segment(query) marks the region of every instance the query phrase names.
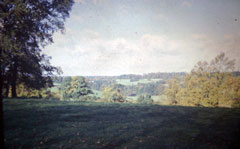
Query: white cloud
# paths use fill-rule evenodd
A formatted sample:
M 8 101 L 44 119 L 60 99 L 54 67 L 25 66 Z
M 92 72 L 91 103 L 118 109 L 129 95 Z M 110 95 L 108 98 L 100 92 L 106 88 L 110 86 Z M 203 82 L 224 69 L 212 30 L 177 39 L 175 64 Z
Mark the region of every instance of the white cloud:
M 93 0 L 93 4 L 95 4 L 95 5 L 103 3 L 107 1 L 108 0 Z
M 83 33 L 85 36 L 86 37 L 92 39 L 94 39 L 99 38 L 100 34 L 97 32 L 92 30 L 86 29 L 83 31 Z
M 49 55 L 53 56 L 53 64 L 62 66 L 65 75 L 116 75 L 130 73 L 136 73 L 140 74 L 144 73 L 162 71 L 177 71 L 176 64 L 178 64 L 182 61 L 178 51 L 181 46 L 178 41 L 174 41 L 162 36 L 150 35 L 144 35 L 138 40 L 134 42 L 124 38 L 108 39 L 102 39 L 98 32 L 89 30 L 85 30 L 83 36 L 75 36 L 75 40 L 79 42 L 74 42 L 74 39 L 71 39 L 72 34 L 68 34 L 67 37 L 59 35 L 57 35 L 56 46 L 51 47 L 46 51 Z M 71 45 L 71 43 L 76 43 L 73 45 L 75 46 L 65 47 L 63 51 L 59 51 L 59 49 L 63 49 L 63 41 L 65 45 Z
M 199 56 L 199 60 L 204 60 L 209 61 L 213 59 L 215 57 L 222 52 L 224 52 L 229 59 L 235 59 L 236 61 L 235 66 L 236 64 L 236 70 L 240 70 L 240 34 L 235 33 L 235 34 L 226 35 L 222 37 L 212 37 L 208 36 L 205 34 L 195 34 L 191 37 L 193 37 L 192 44 L 193 49 L 198 49 Z
M 163 21 L 167 21 L 168 19 L 168 17 L 166 15 L 162 14 L 159 14 L 155 15 L 155 18 L 158 20 Z
M 118 8 L 117 14 L 120 16 L 128 15 L 129 13 L 129 9 L 132 9 L 130 7 L 122 4 L 123 5 L 119 5 Z
M 231 34 L 223 36 L 224 33 L 233 33 L 225 27 L 222 31 L 214 30 L 208 34 L 201 22 L 206 20 L 205 24 L 209 24 L 209 32 L 211 28 L 211 21 L 207 16 L 203 15 L 197 22 L 195 17 L 201 14 L 201 12 L 190 9 L 186 11 L 184 7 L 194 7 L 195 0 L 185 0 L 161 3 L 153 2 L 147 2 L 137 5 L 133 2 L 126 3 L 121 1 L 117 2 L 102 0 L 75 0 L 76 4 L 71 13 L 71 17 L 66 23 L 66 31 L 65 35 L 58 33 L 54 34 L 54 43 L 46 48 L 44 52 L 53 57 L 52 64 L 57 66 L 61 66 L 66 75 L 117 75 L 127 73 L 143 73 L 165 71 L 190 71 L 194 64 L 201 60 L 205 60 L 209 61 L 221 52 L 225 52 L 228 57 L 237 59 L 238 70 L 240 67 L 240 34 Z M 192 12 L 188 21 L 185 14 Z M 173 11 L 169 11 L 169 5 L 174 5 Z M 198 5 L 200 11 L 206 9 L 200 5 Z M 180 14 L 175 14 L 176 10 L 183 10 Z M 142 15 L 138 15 L 140 10 L 145 11 Z M 196 31 L 200 32 L 204 34 L 191 34 Z M 167 5 L 166 10 L 160 7 Z M 226 20 L 223 15 L 222 22 Z M 136 33 L 133 37 L 131 32 Z M 136 9 L 131 7 L 136 5 Z M 234 24 L 238 23 L 236 20 Z M 220 31 L 215 33 L 213 31 Z
M 56 34 L 54 37 L 55 44 L 48 47 L 45 51 L 47 54 L 53 57 L 52 61 L 53 65 L 61 66 L 64 72 L 64 75 L 116 75 L 133 73 L 131 74 L 140 74 L 152 72 L 161 72 L 184 71 L 190 71 L 199 60 L 206 60 L 208 61 L 212 59 L 221 52 L 225 52 L 228 57 L 237 59 L 238 64 L 237 68 L 240 68 L 239 66 L 240 62 L 238 57 L 240 56 L 240 36 L 233 35 L 229 35 L 223 38 L 218 39 L 209 37 L 205 34 L 194 34 L 187 39 L 182 40 L 169 38 L 168 36 L 164 36 L 148 34 L 143 35 L 138 39 L 133 41 L 125 38 L 105 39 L 98 32 L 91 30 L 85 30 L 81 32 L 81 34 L 67 30 L 65 35 Z
M 181 4 L 182 7 L 191 7 L 192 5 L 193 4 L 189 1 L 183 1 Z
M 85 2 L 85 0 L 74 0 L 75 3 L 84 4 Z
M 75 3 L 80 4 L 84 4 L 88 1 L 92 2 L 94 5 L 100 4 L 105 2 L 108 0 L 74 0 Z
M 79 23 L 79 24 L 83 22 L 84 20 L 84 18 L 80 15 L 73 14 L 72 16 L 71 14 L 71 19 L 75 21 L 75 23 Z

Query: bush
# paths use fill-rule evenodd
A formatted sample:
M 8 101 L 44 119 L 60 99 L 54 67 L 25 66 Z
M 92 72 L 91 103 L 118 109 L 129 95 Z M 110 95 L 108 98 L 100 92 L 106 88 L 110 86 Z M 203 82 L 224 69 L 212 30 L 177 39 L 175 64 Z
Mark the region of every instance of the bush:
M 240 98 L 236 99 L 234 99 L 231 105 L 231 107 L 236 108 L 240 108 Z
M 112 102 L 126 102 L 126 100 L 121 91 L 121 89 L 115 89 L 110 87 L 106 87 L 103 92 L 103 101 Z
M 51 90 L 49 89 L 43 89 L 41 92 L 41 98 L 45 99 L 49 99 L 50 100 L 55 99 L 60 100 L 61 98 L 61 93 L 59 91 L 55 92 L 51 92 Z
M 137 100 L 138 103 L 147 104 L 152 104 L 153 102 L 153 98 L 152 100 L 151 95 L 145 95 L 147 96 L 141 95 L 140 95 Z

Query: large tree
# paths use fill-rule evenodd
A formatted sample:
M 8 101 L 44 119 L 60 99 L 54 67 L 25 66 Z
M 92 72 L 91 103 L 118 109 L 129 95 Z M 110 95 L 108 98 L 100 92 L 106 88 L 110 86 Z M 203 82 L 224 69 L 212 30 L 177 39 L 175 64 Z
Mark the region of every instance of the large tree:
M 87 80 L 83 77 L 77 76 L 73 77 L 66 77 L 62 83 L 61 86 L 62 98 L 65 99 L 79 99 L 83 96 L 85 96 L 92 93 L 92 92 L 89 87 L 88 84 Z
M 64 29 L 64 23 L 65 19 L 69 16 L 69 12 L 73 4 L 73 0 L 1 0 L 0 3 L 0 104 L 1 130 L 1 138 L 0 143 L 3 144 L 3 122 L 2 99 L 3 84 L 7 78 L 11 78 L 5 83 L 11 84 L 12 88 L 12 93 L 13 97 L 16 96 L 16 85 L 19 80 L 23 82 L 31 87 L 41 87 L 46 84 L 49 80 L 47 76 L 57 69 L 49 64 L 49 58 L 45 55 L 42 54 L 41 49 L 48 44 L 53 42 L 52 36 L 56 31 Z
M 185 76 L 183 81 L 178 80 L 176 79 L 171 81 L 166 91 L 168 98 L 171 102 L 173 104 L 196 106 L 218 107 L 219 106 L 239 106 L 240 100 L 240 76 L 234 76 L 233 72 L 235 63 L 234 60 L 230 60 L 226 57 L 224 53 L 221 53 L 214 59 L 210 63 L 204 62 L 198 62 L 195 66 L 191 73 Z
M 107 87 L 103 90 L 103 94 L 102 97 L 104 101 L 111 102 L 124 102 L 126 101 L 125 97 L 124 97 L 122 92 L 120 88 L 117 88 Z

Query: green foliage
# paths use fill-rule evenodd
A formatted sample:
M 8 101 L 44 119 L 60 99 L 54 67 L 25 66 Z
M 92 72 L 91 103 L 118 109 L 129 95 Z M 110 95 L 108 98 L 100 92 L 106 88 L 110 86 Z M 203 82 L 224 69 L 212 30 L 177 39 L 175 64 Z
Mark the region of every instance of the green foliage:
M 110 87 L 106 87 L 103 92 L 102 97 L 104 100 L 104 101 L 111 102 L 124 102 L 126 101 L 122 94 L 121 89 L 115 89 Z
M 41 89 L 41 94 L 40 92 L 41 98 L 46 99 L 52 100 L 52 99 L 56 100 L 54 99 L 60 100 L 61 99 L 61 95 L 59 91 L 53 92 L 52 92 L 50 88 L 43 88 L 45 89 Z
M 175 104 L 177 102 L 176 99 L 177 101 L 176 96 L 177 94 L 180 90 L 180 85 L 179 80 L 180 82 L 179 78 L 175 77 L 174 79 L 170 81 L 168 88 L 166 88 L 166 94 L 168 97 L 170 101 L 170 104 Z
M 239 99 L 234 99 L 232 102 L 231 107 L 236 108 L 240 108 L 240 99 L 238 98 Z
M 11 85 L 12 87 L 12 96 L 15 97 L 17 96 L 16 91 L 16 85 L 23 83 L 30 88 L 39 89 L 44 87 L 48 87 L 52 86 L 52 82 L 49 76 L 53 76 L 53 72 L 60 72 L 58 68 L 51 65 L 49 61 L 50 57 L 42 53 L 42 47 L 53 42 L 52 36 L 55 32 L 59 31 L 63 31 L 64 27 L 64 23 L 65 19 L 69 16 L 69 12 L 74 2 L 73 0 L 36 0 L 32 1 L 14 0 L 5 0 L 0 2 L 0 72 L 0 82 L 4 77 L 4 84 Z M 2 87 L 2 81 L 0 84 Z
M 97 98 L 101 98 L 102 96 L 102 91 L 94 90 L 92 88 L 93 93 L 92 96 L 96 96 Z
M 29 88 L 24 84 L 22 83 L 18 85 L 16 89 L 18 96 L 23 98 L 24 97 L 33 98 L 33 97 L 37 98 L 35 97 L 40 98 L 41 96 L 41 91 L 36 89 Z M 10 92 L 10 96 L 12 96 L 11 94 Z
M 23 98 L 34 98 L 51 99 L 60 99 L 61 97 L 61 95 L 59 91 L 53 92 L 52 92 L 50 88 L 46 88 L 38 89 L 30 88 L 24 84 L 22 83 L 18 85 L 17 85 L 16 89 L 18 96 L 18 97 Z M 9 96 L 12 96 L 10 91 Z
M 137 99 L 138 104 L 139 103 L 146 104 L 152 104 L 153 102 L 153 98 L 152 100 L 151 95 L 147 95 L 143 96 L 145 95 L 140 95 Z
M 64 99 L 71 99 L 69 98 L 75 99 L 84 100 L 86 99 L 82 97 L 85 96 L 91 93 L 93 93 L 92 92 L 88 86 L 88 84 L 85 78 L 83 77 L 67 77 L 69 78 L 65 78 L 61 85 L 61 90 L 63 98 Z
M 97 101 L 98 99 L 98 97 L 94 96 L 88 96 L 90 97 L 89 100 L 90 101 Z
M 68 92 L 70 88 L 71 84 L 71 82 L 72 78 L 70 77 L 65 77 L 62 83 L 61 84 L 60 89 L 62 93 L 62 98 L 65 99 L 70 98 L 70 94 Z
M 169 86 L 166 90 L 166 93 L 171 104 L 175 104 L 189 106 L 202 106 L 211 107 L 224 106 L 233 107 L 238 104 L 238 100 L 235 100 L 240 98 L 240 76 L 234 76 L 232 72 L 234 68 L 234 60 L 228 60 L 225 56 L 223 52 L 208 64 L 207 62 L 199 62 L 194 68 L 191 73 L 185 76 L 184 81 L 180 82 L 181 80 L 175 79 L 170 82 Z
M 142 103 L 140 102 L 144 101 L 144 95 L 140 95 L 137 99 L 137 102 Z

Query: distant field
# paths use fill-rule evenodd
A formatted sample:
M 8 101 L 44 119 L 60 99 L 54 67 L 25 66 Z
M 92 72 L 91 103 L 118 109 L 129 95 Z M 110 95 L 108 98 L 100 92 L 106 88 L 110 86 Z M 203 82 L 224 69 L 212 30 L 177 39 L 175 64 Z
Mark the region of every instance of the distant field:
M 76 102 L 58 101 L 29 100 L 17 99 L 6 99 L 4 103 L 5 136 L 6 148 L 93 148 L 239 148 L 238 139 L 239 139 L 240 113 L 240 109 L 214 108 L 199 108 L 187 107 L 167 106 L 151 105 L 129 104 L 105 103 Z
M 51 92 L 57 92 L 58 91 L 58 87 L 54 87 L 56 86 L 50 88 Z
M 141 80 L 131 82 L 130 79 L 116 79 L 117 84 L 120 84 L 128 86 L 137 85 L 138 83 L 142 83 L 146 84 L 149 83 L 153 83 L 161 80 L 163 79 L 149 79 L 151 80 L 145 79 L 139 79 Z
M 59 83 L 55 83 L 53 84 L 54 86 L 50 88 L 51 92 L 57 92 L 59 87 L 60 87 L 61 84 Z
M 56 86 L 60 86 L 62 84 L 60 83 L 56 83 L 56 82 L 52 85 Z
M 102 96 L 102 91 L 100 91 L 92 89 L 93 93 L 94 94 L 90 94 L 90 96 L 95 96 L 101 98 Z

